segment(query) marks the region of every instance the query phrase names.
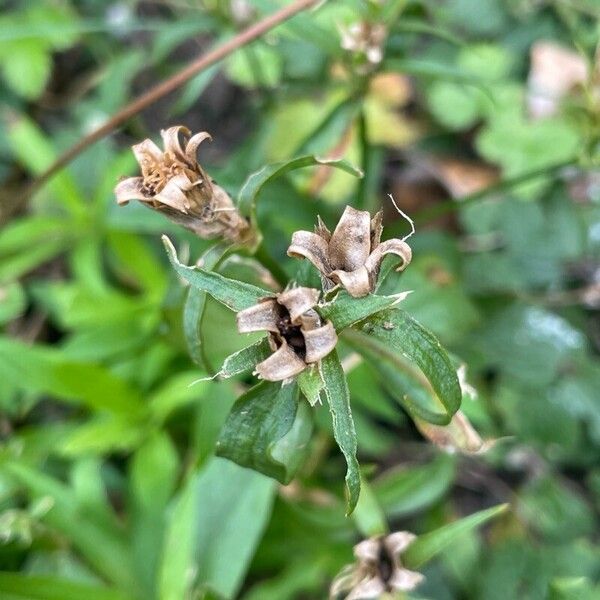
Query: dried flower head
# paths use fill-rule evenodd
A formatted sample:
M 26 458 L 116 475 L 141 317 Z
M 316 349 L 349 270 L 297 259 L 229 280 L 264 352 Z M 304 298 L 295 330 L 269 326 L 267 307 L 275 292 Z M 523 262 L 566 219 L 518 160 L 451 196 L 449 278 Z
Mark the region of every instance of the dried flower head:
M 114 189 L 119 204 L 123 205 L 135 199 L 164 214 L 174 222 L 187 228 L 203 238 L 222 237 L 233 240 L 240 240 L 248 230 L 248 223 L 237 211 L 229 195 L 208 176 L 197 160 L 197 151 L 200 144 L 211 137 L 206 131 L 191 136 L 191 132 L 184 126 L 175 126 L 161 132 L 164 146 L 164 152 L 151 140 L 147 139 L 131 147 L 141 169 L 142 177 L 132 177 L 121 180 Z
M 414 540 L 415 536 L 408 532 L 396 532 L 386 536 L 381 536 L 370 538 L 361 542 L 354 547 L 354 552 L 357 562 L 347 566 L 340 572 L 331 585 L 330 594 L 330 599 L 358 600 L 379 598 L 386 593 L 401 591 L 408 591 L 413 589 L 425 578 L 420 573 L 408 570 L 402 566 L 400 555 Z
M 357 70 L 363 74 L 369 72 L 381 62 L 383 57 L 383 47 L 387 34 L 386 28 L 381 23 L 371 23 L 364 21 L 355 23 L 346 28 L 340 28 L 341 40 L 341 47 L 345 50 L 352 53 L 358 61 Z
M 337 342 L 337 336 L 331 322 L 322 323 L 320 317 L 314 309 L 320 296 L 318 290 L 304 287 L 293 287 L 273 297 L 264 299 L 256 305 L 237 313 L 237 326 L 240 333 L 263 331 L 269 332 L 269 342 L 274 353 L 256 366 L 256 374 L 267 381 L 281 381 L 297 375 L 309 365 L 317 363 L 334 349 Z
M 404 240 L 394 239 L 380 242 L 382 230 L 382 215 L 379 211 L 372 219 L 368 211 L 360 211 L 347 206 L 333 233 L 329 231 L 320 218 L 314 232 L 298 231 L 293 234 L 291 244 L 287 252 L 289 256 L 307 258 L 322 273 L 324 289 L 329 289 L 338 284 L 342 286 L 354 297 L 363 297 L 375 289 L 380 266 L 385 255 L 394 254 L 402 258 L 397 270 L 401 271 L 410 263 L 412 256 L 411 248 Z

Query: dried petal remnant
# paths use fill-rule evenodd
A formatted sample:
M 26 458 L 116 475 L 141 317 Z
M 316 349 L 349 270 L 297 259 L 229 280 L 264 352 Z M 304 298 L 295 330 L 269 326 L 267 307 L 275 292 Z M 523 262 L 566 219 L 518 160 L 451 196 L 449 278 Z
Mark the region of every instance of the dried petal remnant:
M 330 589 L 330 599 L 358 600 L 376 598 L 386 593 L 413 590 L 424 578 L 420 573 L 408 570 L 402 566 L 400 555 L 413 541 L 416 537 L 408 532 L 396 532 L 384 537 L 380 536 L 367 539 L 354 546 L 354 552 L 357 562 L 346 566 L 340 573 L 333 582 Z
M 249 229 L 247 221 L 238 213 L 229 195 L 208 176 L 197 160 L 197 149 L 203 141 L 212 137 L 205 131 L 192 136 L 190 131 L 182 126 L 175 126 L 161 132 L 164 148 L 163 152 L 153 141 L 147 139 L 131 147 L 141 170 L 141 176 L 123 179 L 116 185 L 115 192 L 118 204 L 125 205 L 131 200 L 139 200 L 147 206 L 165 214 L 170 220 L 189 229 L 202 238 L 222 237 L 237 241 L 242 239 Z
M 333 350 L 337 342 L 337 336 L 332 324 L 328 322 L 323 323 L 314 309 L 320 296 L 318 290 L 310 288 L 297 287 L 286 290 L 274 297 L 266 298 L 256 305 L 237 313 L 237 326 L 240 333 L 263 331 L 269 332 L 269 342 L 274 353 L 256 366 L 256 373 L 262 378 L 269 381 L 281 381 L 295 376 L 305 369 L 308 365 L 317 363 Z
M 366 74 L 375 68 L 383 60 L 383 46 L 385 42 L 387 34 L 386 28 L 381 23 L 371 23 L 364 21 L 354 23 L 347 28 L 341 30 L 341 45 L 343 49 L 353 54 L 358 63 L 356 66 L 357 70 L 360 74 Z
M 375 289 L 380 266 L 385 255 L 394 254 L 402 259 L 397 271 L 403 270 L 411 261 L 412 253 L 410 246 L 404 240 L 394 239 L 381 242 L 382 227 L 380 211 L 372 219 L 368 211 L 360 211 L 347 206 L 333 233 L 332 234 L 320 219 L 313 233 L 304 230 L 293 233 L 292 242 L 287 252 L 289 256 L 307 258 L 322 274 L 325 289 L 329 289 L 338 284 L 345 288 L 354 297 L 366 296 Z

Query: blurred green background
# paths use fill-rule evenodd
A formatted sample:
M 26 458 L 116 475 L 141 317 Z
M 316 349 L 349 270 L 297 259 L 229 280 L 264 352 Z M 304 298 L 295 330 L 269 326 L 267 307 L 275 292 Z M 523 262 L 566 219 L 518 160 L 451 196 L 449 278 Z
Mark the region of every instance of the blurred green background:
M 4 0 L 0 20 L 0 595 L 5 600 L 44 599 L 76 600 L 238 598 L 249 600 L 321 599 L 378 511 L 383 511 L 392 529 L 423 533 L 490 506 L 509 501 L 511 510 L 482 529 L 466 532 L 423 569 L 426 580 L 410 597 L 440 600 L 599 599 L 600 419 L 600 121 L 599 6 L 595 0 L 332 1 L 303 13 L 199 75 L 84 152 L 25 203 L 21 191 L 60 154 L 149 87 L 165 79 L 196 57 L 286 3 L 274 1 L 179 0 L 117 1 Z M 384 212 L 387 236 L 408 233 L 387 197 L 388 193 L 417 222 L 412 264 L 402 276 L 385 282 L 385 293 L 414 290 L 401 306 L 433 331 L 466 369 L 477 398 L 465 393 L 462 409 L 483 438 L 499 440 L 490 451 L 475 455 L 440 450 L 426 441 L 367 364 L 356 364 L 348 373 L 363 474 L 370 483 L 355 518 L 345 518 L 342 499 L 345 465 L 332 439 L 326 406 L 314 409 L 318 428 L 299 476 L 289 487 L 214 456 L 214 442 L 232 404 L 251 379 L 190 384 L 205 375 L 189 358 L 180 321 L 185 290 L 168 265 L 159 236 L 167 232 L 192 262 L 210 245 L 138 204 L 117 208 L 112 190 L 119 176 L 137 173 L 130 145 L 178 123 L 214 136 L 200 151 L 201 162 L 222 187 L 235 194 L 251 173 L 272 162 L 307 153 L 347 158 L 366 172 L 360 181 L 338 170 L 306 169 L 270 184 L 262 196 L 258 214 L 268 252 L 290 276 L 298 265 L 284 255 L 293 230 L 312 228 L 318 214 L 333 225 L 346 204 Z M 243 345 L 231 314 L 211 302 L 205 322 L 208 354 L 214 365 Z M 260 276 L 251 260 L 228 261 L 222 272 L 252 282 Z M 342 42 L 354 23 L 382 26 L 382 38 Z M 381 59 L 366 51 L 371 43 L 381 49 Z

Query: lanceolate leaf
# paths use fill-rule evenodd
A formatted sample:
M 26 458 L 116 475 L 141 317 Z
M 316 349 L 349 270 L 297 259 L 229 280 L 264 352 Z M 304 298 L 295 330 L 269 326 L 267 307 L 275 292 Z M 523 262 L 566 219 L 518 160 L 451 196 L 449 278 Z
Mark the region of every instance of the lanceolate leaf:
M 391 309 L 380 312 L 360 323 L 355 328 L 346 332 L 347 339 L 352 342 L 355 349 L 364 355 L 383 378 L 383 383 L 388 389 L 405 407 L 410 414 L 440 425 L 446 425 L 460 406 L 462 395 L 456 372 L 447 354 L 433 334 L 425 329 L 405 312 L 399 309 Z
M 277 488 L 274 481 L 256 472 L 242 468 L 228 461 L 215 458 L 196 477 L 197 503 L 197 526 L 193 532 L 196 546 L 196 568 L 198 587 L 210 590 L 220 598 L 229 600 L 237 597 L 251 560 L 270 517 Z M 177 596 L 178 600 L 185 596 Z
M 410 569 L 417 569 L 432 559 L 463 534 L 473 530 L 487 521 L 499 515 L 507 510 L 509 504 L 501 504 L 486 510 L 481 511 L 457 521 L 449 524 L 431 532 L 418 537 L 409 547 L 402 556 L 403 564 Z
M 312 426 L 304 411 L 299 414 L 298 389 L 296 384 L 281 385 L 280 383 L 262 382 L 252 388 L 238 399 L 225 423 L 217 444 L 217 454 L 238 464 L 258 471 L 287 484 L 293 477 L 301 461 L 305 447 L 311 434 Z M 286 449 L 281 446 L 283 437 L 290 434 Z M 303 422 L 296 422 L 298 415 Z
M 103 587 L 95 586 L 47 575 L 26 575 L 19 573 L 0 572 L 0 597 L 5 598 L 28 600 L 80 600 L 84 598 L 91 600 L 128 600 L 134 597 L 126 595 L 122 592 Z
M 333 430 L 335 439 L 346 459 L 347 465 L 346 481 L 347 495 L 347 515 L 351 514 L 356 506 L 360 492 L 360 475 L 358 461 L 356 457 L 357 447 L 357 439 L 350 406 L 350 400 L 347 382 L 337 352 L 335 350 L 322 360 L 321 369 L 326 395 L 333 421 Z
M 238 209 L 245 217 L 253 216 L 257 199 L 263 187 L 272 180 L 294 170 L 305 167 L 319 165 L 324 165 L 337 168 L 358 177 L 362 177 L 362 172 L 347 161 L 342 159 L 328 159 L 322 158 L 312 155 L 305 155 L 291 160 L 275 163 L 267 166 L 249 176 L 239 194 L 238 201 Z
M 256 286 L 227 278 L 217 273 L 197 267 L 183 265 L 178 260 L 174 246 L 167 237 L 163 236 L 163 241 L 170 261 L 177 273 L 197 289 L 205 292 L 232 310 L 239 311 L 254 305 L 262 298 L 271 295 L 271 293 Z
M 357 527 L 360 532 L 365 538 L 388 533 L 388 527 L 385 514 L 381 505 L 370 484 L 363 478 L 361 484 L 361 494 L 354 513 L 353 517 Z
M 185 485 L 173 503 L 165 533 L 160 567 L 158 571 L 158 595 L 161 600 L 174 600 L 191 596 L 192 579 L 189 575 L 194 569 L 195 534 L 199 515 L 197 482 L 191 478 Z
M 210 373 L 211 366 L 206 356 L 202 336 L 202 322 L 206 305 L 207 293 L 190 285 L 184 307 L 183 316 L 184 333 L 191 359 Z M 210 271 L 216 268 L 219 264 L 233 248 L 231 243 L 222 241 L 209 248 L 201 258 L 200 263 L 203 269 Z
M 139 392 L 106 369 L 96 364 L 69 360 L 57 349 L 38 345 L 33 347 L 9 338 L 0 338 L 0 379 L 11 383 L 16 387 L 29 392 L 49 394 L 58 399 L 85 405 L 93 410 L 110 412 L 114 414 L 134 418 L 140 415 L 144 408 Z
M 374 492 L 387 515 L 395 518 L 413 514 L 422 511 L 440 500 L 448 491 L 452 485 L 455 475 L 455 457 L 440 453 L 431 463 L 408 468 L 398 468 L 385 473 L 372 484 Z
M 255 367 L 257 363 L 261 362 L 267 358 L 272 352 L 266 337 L 250 346 L 242 349 L 226 358 L 221 368 L 216 376 L 226 379 L 251 370 Z
M 334 300 L 318 307 L 318 311 L 324 319 L 331 320 L 335 328 L 338 332 L 378 312 L 391 307 L 402 301 L 407 296 L 409 292 L 387 296 L 380 296 L 373 294 L 360 298 L 355 298 L 349 295 L 346 291 L 342 290 L 337 295 Z

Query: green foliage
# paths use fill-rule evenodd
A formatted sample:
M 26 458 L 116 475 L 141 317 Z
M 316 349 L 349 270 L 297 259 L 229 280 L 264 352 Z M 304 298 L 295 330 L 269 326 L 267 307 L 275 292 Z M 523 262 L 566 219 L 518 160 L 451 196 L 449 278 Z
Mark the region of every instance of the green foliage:
M 322 599 L 361 539 L 406 530 L 417 536 L 399 560 L 426 575 L 422 585 L 402 597 L 448 600 L 594 600 L 599 593 L 600 432 L 598 310 L 599 235 L 598 152 L 600 136 L 597 77 L 577 77 L 577 69 L 597 70 L 598 8 L 593 1 L 461 0 L 433 2 L 338 0 L 301 13 L 201 73 L 82 153 L 24 203 L 23 188 L 71 146 L 145 90 L 183 68 L 194 55 L 218 46 L 248 25 L 291 3 L 283 1 L 119 3 L 14 0 L 0 15 L 0 598 L 8 600 Z M 244 241 L 203 240 L 136 202 L 118 208 L 112 192 L 119 176 L 138 174 L 130 146 L 178 122 L 211 133 L 215 141 L 199 150 L 201 166 L 231 197 L 252 228 Z M 328 286 L 312 266 L 286 255 L 293 232 L 313 230 L 319 216 L 331 229 L 346 206 L 385 214 L 383 240 L 406 235 L 408 226 L 386 199 L 389 193 L 417 224 L 411 264 L 399 274 L 389 258 L 382 263 L 373 293 L 358 299 Z M 273 354 L 273 340 L 265 334 L 239 335 L 235 314 L 293 285 L 317 288 L 320 322 L 330 321 L 339 337 L 334 351 L 285 382 L 257 381 L 255 366 Z M 384 26 L 380 60 L 370 63 L 364 44 L 341 43 L 341 33 L 360 20 Z M 490 449 L 467 458 L 456 448 L 467 421 Z M 567 51 L 576 65 L 534 72 L 545 43 L 551 52 Z M 442 431 L 446 452 L 426 438 Z

